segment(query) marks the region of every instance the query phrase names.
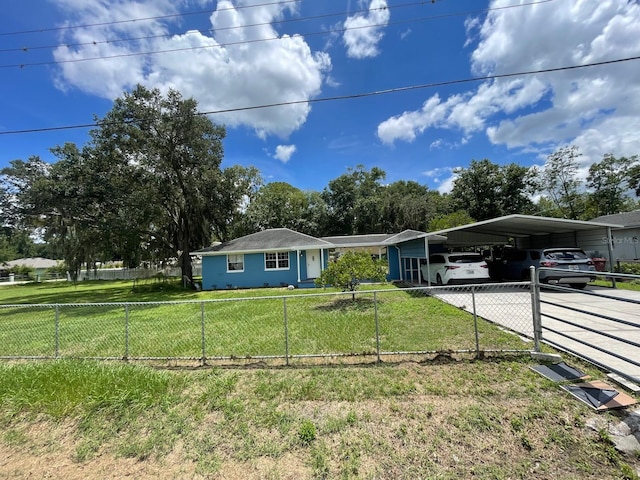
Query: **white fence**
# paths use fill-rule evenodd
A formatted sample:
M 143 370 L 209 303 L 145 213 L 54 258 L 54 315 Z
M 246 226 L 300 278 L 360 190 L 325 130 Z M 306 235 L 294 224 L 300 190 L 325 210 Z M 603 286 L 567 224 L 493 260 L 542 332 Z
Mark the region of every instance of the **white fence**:
M 181 277 L 181 269 L 178 267 L 167 267 L 162 269 L 148 268 L 137 268 L 135 269 L 121 268 L 86 270 L 79 271 L 78 281 L 91 280 L 119 280 L 140 279 L 151 278 L 159 276 L 168 277 Z M 202 276 L 202 266 L 193 266 L 193 276 Z M 70 280 L 70 275 L 67 279 Z

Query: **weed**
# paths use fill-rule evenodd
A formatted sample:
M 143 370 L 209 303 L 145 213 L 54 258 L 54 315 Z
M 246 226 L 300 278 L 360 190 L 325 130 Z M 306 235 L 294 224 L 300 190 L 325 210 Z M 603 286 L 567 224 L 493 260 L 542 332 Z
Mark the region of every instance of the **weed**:
M 306 446 L 312 443 L 316 438 L 316 427 L 314 423 L 310 420 L 304 419 L 301 423 L 298 429 L 298 438 L 301 444 Z
M 521 432 L 524 428 L 524 424 L 521 418 L 512 418 L 510 421 L 511 427 L 514 432 Z
M 527 436 L 525 433 L 522 433 L 520 437 L 521 445 L 528 451 L 532 451 L 533 449 L 533 445 L 531 441 Z

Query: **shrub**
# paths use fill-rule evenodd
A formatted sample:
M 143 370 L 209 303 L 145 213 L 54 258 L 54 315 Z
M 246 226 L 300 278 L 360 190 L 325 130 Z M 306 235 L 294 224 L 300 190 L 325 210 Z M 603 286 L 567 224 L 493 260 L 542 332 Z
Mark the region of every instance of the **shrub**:
M 640 263 L 621 263 L 616 265 L 614 269 L 615 272 L 618 273 L 636 275 L 640 275 Z
M 342 289 L 342 291 L 356 291 L 362 280 L 379 281 L 384 281 L 386 277 L 386 267 L 384 263 L 374 261 L 369 253 L 348 251 L 344 254 L 335 262 L 330 263 L 327 269 L 322 272 L 319 278 L 316 279 L 316 285 L 325 287 L 332 286 Z

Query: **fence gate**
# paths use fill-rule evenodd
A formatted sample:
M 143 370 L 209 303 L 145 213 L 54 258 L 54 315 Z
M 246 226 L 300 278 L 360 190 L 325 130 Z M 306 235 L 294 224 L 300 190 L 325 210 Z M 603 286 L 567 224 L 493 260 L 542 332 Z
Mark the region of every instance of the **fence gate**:
M 539 314 L 540 337 L 543 342 L 561 350 L 566 351 L 593 363 L 605 369 L 636 381 L 640 381 L 640 291 L 624 289 L 625 283 L 640 280 L 638 276 L 606 273 L 607 286 L 588 285 L 583 291 L 558 285 L 543 285 L 539 292 L 538 314 Z M 538 269 L 535 282 L 538 286 L 539 270 L 552 270 L 554 269 Z

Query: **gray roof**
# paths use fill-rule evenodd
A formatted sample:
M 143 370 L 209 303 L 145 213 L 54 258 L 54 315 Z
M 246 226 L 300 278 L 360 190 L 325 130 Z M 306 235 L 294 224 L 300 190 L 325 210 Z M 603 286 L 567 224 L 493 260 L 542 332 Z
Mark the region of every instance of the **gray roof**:
M 447 244 L 453 246 L 502 244 L 506 243 L 509 237 L 516 238 L 537 235 L 566 233 L 580 231 L 594 231 L 608 227 L 621 227 L 623 226 L 594 221 L 584 221 L 514 214 L 506 216 L 442 230 L 432 233 L 446 235 L 448 239 Z
M 191 255 L 211 255 L 235 253 L 243 253 L 273 251 L 284 251 L 294 249 L 362 247 L 387 246 L 415 239 L 428 237 L 429 241 L 439 243 L 445 241 L 446 237 L 427 233 L 415 230 L 406 230 L 397 234 L 375 234 L 325 237 L 320 239 L 285 228 L 277 228 L 259 232 L 242 237 L 220 244 L 213 245 L 207 248 L 192 252 Z
M 322 239 L 333 244 L 336 247 L 355 247 L 384 246 L 393 245 L 411 240 L 429 237 L 429 241 L 436 242 L 434 243 L 445 241 L 446 237 L 437 235 L 433 235 L 420 231 L 408 229 L 400 233 L 394 234 L 377 234 L 359 235 L 343 236 L 323 237 Z
M 377 246 L 384 245 L 386 240 L 395 234 L 369 234 L 367 235 L 356 235 L 338 236 L 322 237 L 323 240 L 332 244 L 332 247 L 356 247 Z
M 447 240 L 446 236 L 422 232 L 420 231 L 408 229 L 398 234 L 393 235 L 387 239 L 386 243 L 391 244 L 395 244 L 412 240 L 428 237 L 428 241 L 432 243 L 441 243 Z
M 11 267 L 16 266 L 25 266 L 29 268 L 38 269 L 45 269 L 55 267 L 57 266 L 59 262 L 55 260 L 48 259 L 40 257 L 35 257 L 33 258 L 26 258 L 18 259 L 6 262 L 7 265 Z
M 590 221 L 602 223 L 613 224 L 617 226 L 622 225 L 626 227 L 631 227 L 640 226 L 640 210 L 634 210 L 634 211 L 615 214 L 606 215 L 595 218 Z
M 244 236 L 230 241 L 193 252 L 191 254 L 200 255 L 210 255 L 236 253 L 243 253 L 273 251 L 285 251 L 293 249 L 328 248 L 334 247 L 332 244 L 323 240 L 285 228 L 278 228 L 274 229 L 270 229 Z

